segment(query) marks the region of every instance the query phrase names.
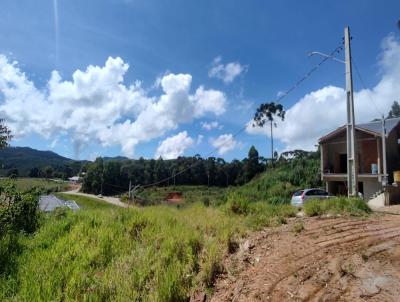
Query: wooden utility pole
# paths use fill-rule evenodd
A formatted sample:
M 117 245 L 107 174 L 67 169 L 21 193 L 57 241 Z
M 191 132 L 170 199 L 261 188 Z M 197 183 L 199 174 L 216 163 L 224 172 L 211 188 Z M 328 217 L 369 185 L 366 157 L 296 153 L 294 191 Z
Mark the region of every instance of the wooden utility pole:
M 345 27 L 344 33 L 345 51 L 346 88 L 347 104 L 347 168 L 348 196 L 353 197 L 358 195 L 357 164 L 357 154 L 355 136 L 356 138 L 355 127 L 354 107 L 353 90 L 352 72 L 351 57 L 351 51 L 350 40 L 351 40 L 349 27 Z

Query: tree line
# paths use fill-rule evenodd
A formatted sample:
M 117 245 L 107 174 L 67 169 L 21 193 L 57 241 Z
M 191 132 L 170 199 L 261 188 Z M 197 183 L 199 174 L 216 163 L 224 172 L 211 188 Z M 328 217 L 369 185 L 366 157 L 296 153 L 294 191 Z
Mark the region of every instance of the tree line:
M 204 159 L 198 155 L 191 157 L 180 157 L 172 160 L 156 159 L 146 159 L 142 158 L 135 160 L 116 161 L 112 160 L 105 160 L 100 157 L 93 162 L 84 167 L 85 176 L 84 176 L 82 187 L 83 192 L 98 194 L 110 195 L 122 193 L 128 191 L 130 181 L 132 186 L 139 185 L 144 186 L 154 184 L 159 186 L 178 185 L 204 185 L 221 187 L 241 185 L 251 180 L 254 176 L 262 171 L 266 168 L 267 162 L 264 158 L 260 157 L 256 149 L 253 145 L 249 150 L 247 158 L 240 160 L 235 160 L 228 162 L 221 158 L 211 157 Z

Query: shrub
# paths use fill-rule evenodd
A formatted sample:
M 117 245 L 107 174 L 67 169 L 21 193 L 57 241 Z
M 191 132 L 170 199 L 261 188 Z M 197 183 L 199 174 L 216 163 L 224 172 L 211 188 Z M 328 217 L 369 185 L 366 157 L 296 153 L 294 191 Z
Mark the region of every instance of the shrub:
M 15 185 L 6 184 L 0 186 L 1 197 L 0 198 L 0 238 L 7 232 L 20 232 L 31 233 L 35 231 L 38 225 L 39 217 L 38 206 L 39 196 L 37 192 L 21 193 L 17 191 Z
M 210 205 L 210 199 L 207 197 L 203 197 L 202 202 L 203 200 L 203 205 L 207 207 Z
M 246 215 L 249 211 L 250 207 L 250 203 L 248 198 L 243 197 L 241 194 L 234 192 L 230 194 L 229 194 L 227 202 L 227 208 L 232 212 L 236 214 L 242 214 Z
M 21 252 L 20 241 L 21 233 L 33 233 L 36 229 L 39 223 L 38 202 L 38 194 L 30 193 L 19 193 L 16 189 L 15 185 L 5 184 L 4 183 L 0 185 L 1 196 L 0 194 L 0 276 L 4 273 L 12 273 L 15 271 L 17 255 Z

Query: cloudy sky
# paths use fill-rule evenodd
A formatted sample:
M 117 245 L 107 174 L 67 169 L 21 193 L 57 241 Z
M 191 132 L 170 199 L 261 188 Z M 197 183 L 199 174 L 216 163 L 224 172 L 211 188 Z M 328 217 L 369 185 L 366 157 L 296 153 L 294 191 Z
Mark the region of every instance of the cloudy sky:
M 206 155 L 215 149 L 215 154 L 228 160 L 245 157 L 251 145 L 255 145 L 261 154 L 268 157 L 270 148 L 266 129 L 249 128 L 238 136 L 233 135 L 251 120 L 255 110 L 260 103 L 274 100 L 322 59 L 306 56 L 309 51 L 330 52 L 342 43 L 344 25 L 351 27 L 353 57 L 366 88 L 354 72 L 356 122 L 365 122 L 388 112 L 391 102 L 400 99 L 400 31 L 396 23 L 400 18 L 400 2 L 387 0 L 384 5 L 379 1 L 268 1 L 108 0 L 18 0 L 3 0 L 0 4 L 0 117 L 5 118 L 15 137 L 11 145 L 54 151 L 70 158 L 92 159 L 99 155 L 156 158 L 174 158 L 181 155 Z M 275 130 L 277 151 L 299 148 L 313 150 L 318 137 L 339 126 L 345 121 L 344 65 L 334 61 L 329 61 L 282 101 L 287 113 L 285 121 L 279 122 Z

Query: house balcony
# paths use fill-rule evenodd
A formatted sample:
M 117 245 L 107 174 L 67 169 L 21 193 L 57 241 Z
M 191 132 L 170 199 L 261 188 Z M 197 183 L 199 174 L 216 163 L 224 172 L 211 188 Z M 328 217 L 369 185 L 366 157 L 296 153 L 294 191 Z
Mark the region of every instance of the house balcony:
M 325 172 L 323 173 L 322 174 L 322 180 L 325 181 L 347 181 L 347 173 L 333 173 Z M 382 174 L 363 173 L 359 173 L 358 172 L 357 177 L 359 181 L 368 180 L 376 180 L 380 181 Z

